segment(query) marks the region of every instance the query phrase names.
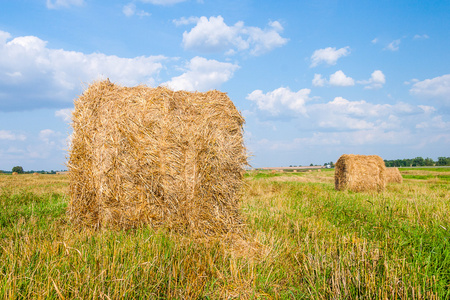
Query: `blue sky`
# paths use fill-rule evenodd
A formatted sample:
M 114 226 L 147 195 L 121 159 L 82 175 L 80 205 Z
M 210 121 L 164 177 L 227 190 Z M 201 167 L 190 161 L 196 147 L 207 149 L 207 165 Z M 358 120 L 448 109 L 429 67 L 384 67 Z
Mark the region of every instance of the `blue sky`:
M 336 160 L 344 153 L 375 154 L 387 159 L 450 156 L 450 1 L 345 1 L 321 0 L 313 1 L 219 0 L 129 0 L 125 1 L 63 0 L 1 0 L 0 5 L 0 170 L 11 170 L 13 166 L 20 165 L 26 170 L 64 170 L 70 136 L 70 114 L 74 101 L 93 80 L 107 78 L 116 83 L 129 86 L 144 84 L 151 86 L 165 85 L 175 89 L 206 91 L 216 89 L 226 92 L 246 119 L 245 138 L 252 166 L 259 167 L 319 164 Z

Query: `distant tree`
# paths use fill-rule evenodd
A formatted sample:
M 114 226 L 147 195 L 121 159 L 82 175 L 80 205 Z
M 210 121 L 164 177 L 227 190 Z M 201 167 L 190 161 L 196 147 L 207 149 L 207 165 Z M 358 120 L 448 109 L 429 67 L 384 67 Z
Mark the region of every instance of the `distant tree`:
M 434 165 L 434 161 L 430 158 L 426 158 L 424 161 L 424 165 L 427 166 L 432 166 Z
M 23 168 L 21 167 L 23 166 L 16 166 L 12 168 L 12 172 L 16 172 L 20 174 L 23 174 L 24 172 Z
M 421 157 L 417 157 L 412 160 L 412 165 L 415 166 L 424 166 L 424 159 Z
M 313 166 L 313 163 L 311 163 L 310 166 Z
M 323 164 L 325 165 L 329 165 L 333 168 L 335 166 L 333 161 L 330 161 L 330 162 Z
M 446 166 L 450 165 L 450 157 L 438 157 L 438 161 L 437 161 L 436 165 L 441 166 Z

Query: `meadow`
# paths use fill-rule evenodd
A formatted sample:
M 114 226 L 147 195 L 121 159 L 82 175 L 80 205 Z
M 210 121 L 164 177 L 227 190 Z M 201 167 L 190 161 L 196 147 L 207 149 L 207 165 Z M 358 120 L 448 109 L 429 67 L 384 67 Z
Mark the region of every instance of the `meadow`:
M 320 172 L 276 173 L 249 170 L 245 177 L 245 185 L 240 206 L 243 222 L 243 234 L 204 238 L 194 238 L 165 230 L 146 227 L 125 231 L 79 229 L 69 223 L 66 214 L 68 199 L 68 178 L 64 175 L 0 175 L 0 299 L 30 298 L 37 299 L 302 299 L 450 299 L 450 168 L 402 168 L 401 172 L 404 179 L 403 184 L 389 184 L 383 193 L 359 193 L 334 191 L 334 169 L 325 169 Z

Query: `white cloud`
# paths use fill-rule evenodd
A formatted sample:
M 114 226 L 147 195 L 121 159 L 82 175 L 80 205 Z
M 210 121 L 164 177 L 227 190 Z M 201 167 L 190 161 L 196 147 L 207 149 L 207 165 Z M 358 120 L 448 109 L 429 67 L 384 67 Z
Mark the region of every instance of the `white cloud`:
M 7 140 L 14 141 L 19 140 L 17 141 L 22 141 L 26 140 L 26 136 L 23 134 L 16 134 L 8 130 L 0 130 L 0 140 Z
M 371 42 L 373 44 L 379 43 L 378 42 L 378 38 L 374 38 Z
M 287 111 L 293 111 L 275 97 L 268 97 L 270 93 L 264 94 L 260 91 L 255 91 L 252 100 L 258 105 L 254 115 L 249 118 L 248 123 L 253 123 L 255 118 L 267 122 L 263 129 L 253 127 L 251 140 L 248 146 L 255 155 L 254 161 L 262 166 L 273 159 L 281 166 L 292 164 L 299 157 L 308 157 L 304 163 L 316 162 L 311 157 L 316 157 L 321 160 L 330 155 L 338 157 L 343 153 L 350 152 L 364 154 L 378 154 L 377 151 L 388 151 L 379 153 L 383 157 L 388 154 L 397 153 L 413 153 L 419 149 L 428 153 L 437 147 L 441 151 L 446 149 L 450 142 L 450 119 L 445 115 L 436 117 L 437 110 L 430 106 L 421 105 L 417 106 L 405 103 L 387 104 L 377 104 L 368 102 L 364 100 L 354 101 L 348 100 L 341 97 L 336 97 L 331 101 L 323 103 L 317 103 L 320 99 L 305 103 L 302 107 L 302 113 L 287 115 L 291 118 L 286 118 Z M 268 117 L 260 113 L 261 109 L 269 112 L 273 115 Z M 277 119 L 273 117 L 285 113 Z
M 373 104 L 369 103 L 364 100 L 356 101 L 350 101 L 341 97 L 335 97 L 334 100 L 327 103 L 319 104 L 312 105 L 307 111 L 317 111 L 322 113 L 327 112 L 331 113 L 335 115 L 339 115 L 352 116 L 360 118 L 376 118 L 396 113 L 411 112 L 411 108 L 409 105 L 399 104 L 395 106 L 388 104 Z
M 201 19 L 198 17 L 194 17 L 192 16 L 188 18 L 184 17 L 179 18 L 181 19 L 177 19 L 173 20 L 173 23 L 177 26 L 187 25 L 191 24 L 195 24 Z
M 410 85 L 408 84 L 419 82 L 420 80 L 414 78 L 414 79 L 409 80 L 411 81 L 404 81 L 405 86 L 406 85 Z
M 429 98 L 443 100 L 445 104 L 450 104 L 450 74 L 446 74 L 441 76 L 430 79 L 423 80 L 415 83 L 410 90 L 410 94 L 425 98 Z
M 271 113 L 270 114 L 275 116 L 284 113 L 288 113 L 297 112 L 302 114 L 306 114 L 305 104 L 309 99 L 310 89 L 302 89 L 296 92 L 292 92 L 289 88 L 284 88 L 282 87 L 265 94 L 260 90 L 256 90 L 249 94 L 246 98 L 247 99 L 255 102 L 259 110 L 267 111 Z
M 327 82 L 327 81 L 324 77 L 323 79 L 321 74 L 314 74 L 314 77 L 312 81 L 313 86 L 321 87 L 325 85 Z
M 150 16 L 151 14 L 142 10 L 138 10 L 137 11 L 136 6 L 134 3 L 130 3 L 124 6 L 122 12 L 126 15 L 124 16 L 130 17 L 134 15 L 136 15 L 140 17 Z
M 80 6 L 84 4 L 84 0 L 47 0 L 46 4 L 48 9 L 52 9 L 67 8 L 71 6 Z
M 123 58 L 112 55 L 107 55 L 100 53 L 87 54 L 79 52 L 47 48 L 47 42 L 33 36 L 27 36 L 17 37 L 8 42 L 8 33 L 0 31 L 0 37 L 3 37 L 3 43 L 0 43 L 0 91 L 0 110 L 24 110 L 42 107 L 56 107 L 65 106 L 72 101 L 75 95 L 81 91 L 81 83 L 90 82 L 97 79 L 109 77 L 111 81 L 126 85 L 136 85 L 142 83 L 151 85 L 155 83 L 155 78 L 163 67 L 162 62 L 167 59 L 162 56 L 143 56 L 132 58 Z
M 136 7 L 134 3 L 130 3 L 124 6 L 122 12 L 126 15 L 124 16 L 130 17 L 134 15 L 136 10 Z
M 66 108 L 67 109 L 63 109 L 55 111 L 55 116 L 61 118 L 64 122 L 69 123 L 71 121 L 72 115 L 72 109 Z
M 334 47 L 330 47 L 322 49 L 315 50 L 311 57 L 311 59 L 312 63 L 311 63 L 310 67 L 315 67 L 321 63 L 325 63 L 329 65 L 335 65 L 340 57 L 342 57 L 346 56 L 350 54 L 350 47 L 347 46 L 336 50 L 336 48 Z
M 221 62 L 214 60 L 210 60 L 200 57 L 193 57 L 186 67 L 186 72 L 179 76 L 173 78 L 164 84 L 175 90 L 204 91 L 220 87 L 221 84 L 231 79 L 234 73 L 239 67 L 238 65 L 230 63 Z
M 228 26 L 224 21 L 222 16 L 208 18 L 203 16 L 197 20 L 196 26 L 192 28 L 189 32 L 185 31 L 183 34 L 183 44 L 184 48 L 203 52 L 223 52 L 228 54 L 240 51 L 248 50 L 251 55 L 260 55 L 270 51 L 277 47 L 280 47 L 287 43 L 288 39 L 281 37 L 280 33 L 284 29 L 279 22 L 269 22 L 269 28 L 263 29 L 256 27 L 245 26 L 242 21 L 238 22 L 232 26 Z M 190 21 L 181 19 L 178 23 L 185 23 Z
M 331 85 L 338 86 L 352 86 L 356 83 L 354 81 L 351 77 L 347 77 L 343 72 L 344 71 L 339 70 L 330 76 L 329 84 Z
M 50 129 L 44 129 L 39 132 L 39 138 L 44 141 L 48 142 L 51 137 L 55 135 L 55 131 L 54 131 Z
M 414 35 L 413 39 L 427 39 L 430 37 L 426 34 L 421 35 L 415 34 L 417 35 Z
M 385 83 L 386 82 L 385 77 L 385 76 L 381 70 L 376 70 L 371 74 L 371 78 L 368 80 L 362 80 L 357 82 L 360 84 L 366 85 L 365 88 L 368 89 L 378 89 L 382 87 Z
M 11 37 L 10 33 L 6 32 L 0 30 L 0 45 L 5 44 Z
M 38 138 L 43 144 L 40 145 L 41 149 L 45 152 L 47 153 L 56 150 L 64 150 L 68 149 L 68 140 L 71 136 L 68 137 L 60 132 L 52 130 L 53 129 L 44 129 L 39 132 Z
M 417 106 L 422 109 L 426 114 L 429 114 L 435 112 L 436 110 L 435 108 L 431 106 L 419 105 Z
M 422 122 L 416 125 L 416 128 L 422 129 L 429 128 L 434 128 L 442 130 L 450 130 L 450 122 L 445 122 L 442 118 L 442 116 L 437 116 L 435 117 L 434 117 L 430 120 Z
M 399 39 L 393 41 L 384 48 L 386 50 L 394 51 L 398 51 L 399 50 L 399 46 L 401 42 L 401 40 Z

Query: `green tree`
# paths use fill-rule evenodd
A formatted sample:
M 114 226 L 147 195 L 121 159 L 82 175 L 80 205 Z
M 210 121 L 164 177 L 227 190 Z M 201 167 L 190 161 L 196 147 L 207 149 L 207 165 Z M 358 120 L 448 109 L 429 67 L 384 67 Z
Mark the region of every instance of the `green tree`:
M 424 165 L 427 166 L 432 166 L 434 165 L 434 161 L 430 158 L 426 158 L 424 161 Z
M 417 157 L 412 160 L 412 165 L 415 166 L 423 166 L 424 164 L 424 159 L 421 157 Z
M 23 166 L 16 166 L 12 168 L 12 172 L 16 172 L 20 174 L 23 174 L 24 172 L 23 168 L 21 167 Z
M 450 157 L 438 157 L 438 160 L 436 165 L 441 166 L 443 166 L 450 165 Z

